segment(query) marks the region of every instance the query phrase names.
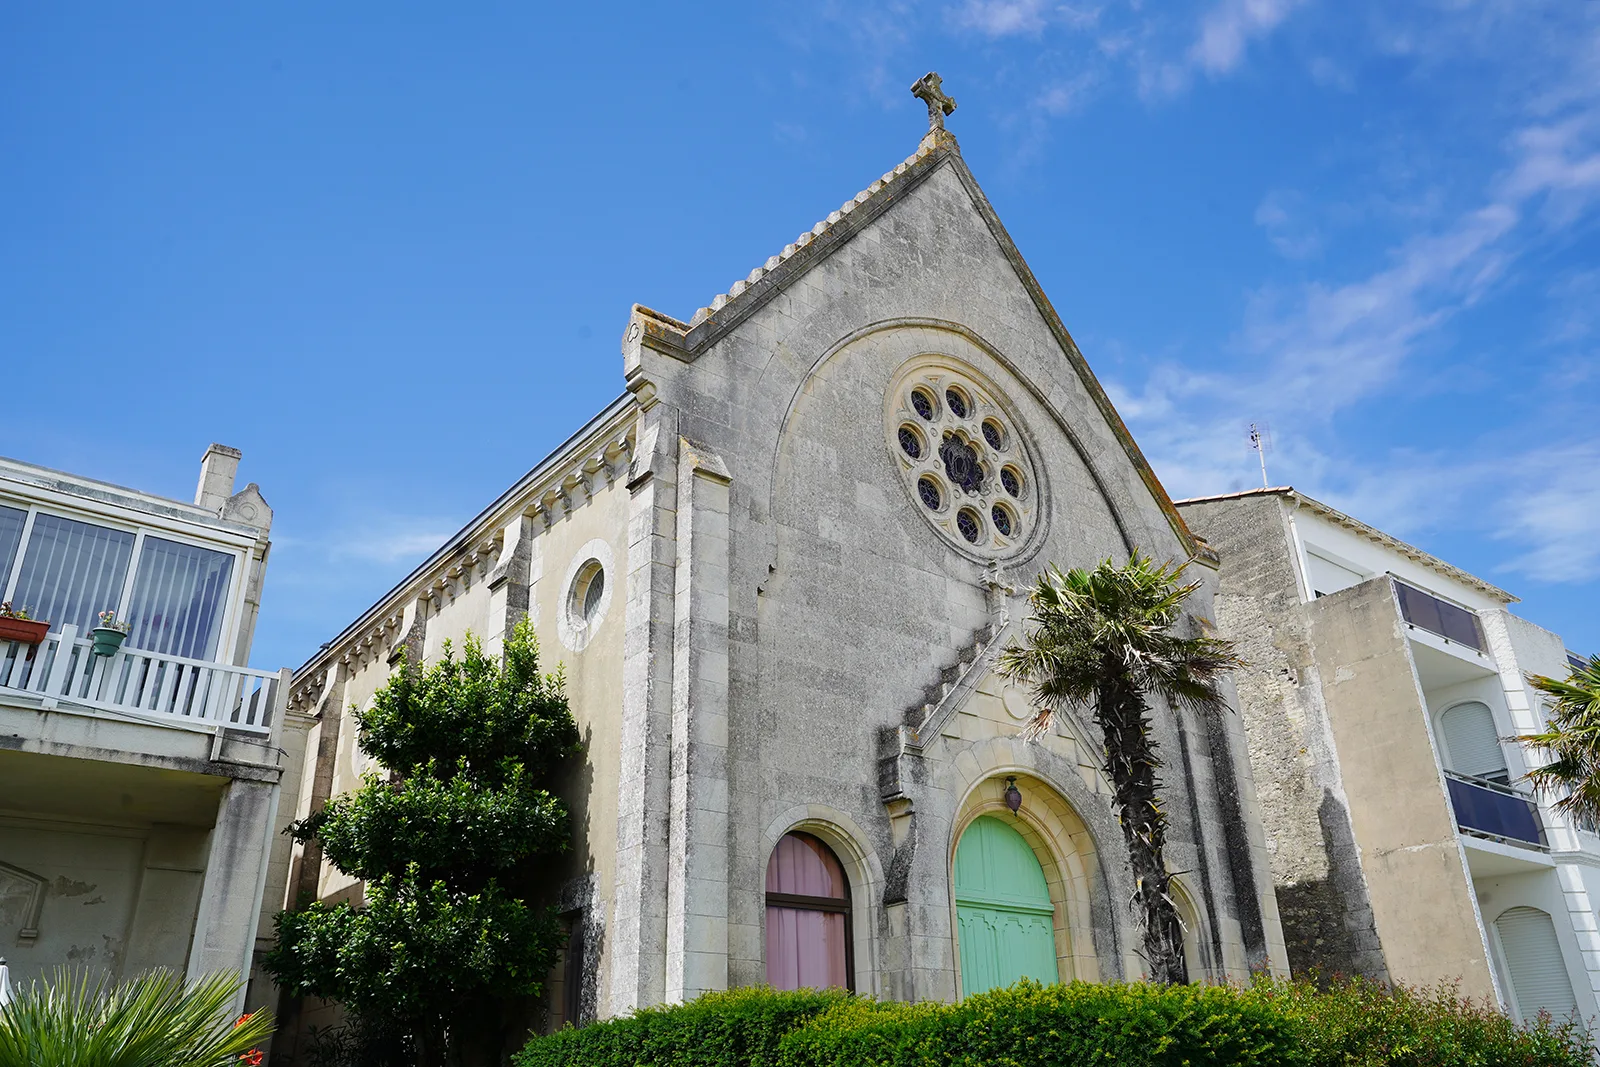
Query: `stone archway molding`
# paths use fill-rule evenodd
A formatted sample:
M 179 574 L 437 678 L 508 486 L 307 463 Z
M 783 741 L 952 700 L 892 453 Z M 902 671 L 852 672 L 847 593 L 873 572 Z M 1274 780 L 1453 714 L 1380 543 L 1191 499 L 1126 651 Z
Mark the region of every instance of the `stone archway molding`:
M 868 844 L 868 837 L 850 815 L 828 805 L 807 804 L 793 806 L 772 819 L 763 833 L 761 859 L 763 878 L 768 860 L 781 837 L 792 832 L 810 833 L 829 846 L 842 864 L 851 883 L 853 928 L 851 932 L 857 992 L 880 996 L 882 992 L 879 944 L 874 934 L 876 912 L 886 881 L 879 854 Z M 763 906 L 763 954 L 765 942 L 765 910 Z

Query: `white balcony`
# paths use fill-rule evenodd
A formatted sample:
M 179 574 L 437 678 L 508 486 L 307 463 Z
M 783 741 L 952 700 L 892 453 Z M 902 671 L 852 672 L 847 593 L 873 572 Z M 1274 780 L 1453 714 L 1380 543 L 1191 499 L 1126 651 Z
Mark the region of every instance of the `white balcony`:
M 124 647 L 112 656 L 94 656 L 90 639 L 80 637 L 76 626 L 67 625 L 35 646 L 13 641 L 0 641 L 0 701 L 26 703 L 44 710 L 58 709 L 105 713 L 173 727 L 213 733 L 221 729 L 268 735 L 274 724 L 270 721 L 279 679 L 277 673 Z

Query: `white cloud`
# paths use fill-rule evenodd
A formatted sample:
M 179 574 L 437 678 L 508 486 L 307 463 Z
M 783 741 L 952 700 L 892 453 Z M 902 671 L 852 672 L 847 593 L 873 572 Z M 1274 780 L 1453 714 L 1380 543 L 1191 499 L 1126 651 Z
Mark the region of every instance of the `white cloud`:
M 956 20 L 959 25 L 975 29 L 991 37 L 1001 37 L 1019 34 L 1037 34 L 1045 28 L 1050 10 L 1042 0 L 969 0 L 957 14 Z
M 327 550 L 331 559 L 353 560 L 384 565 L 403 563 L 418 563 L 445 543 L 456 530 L 429 520 L 393 520 L 376 529 L 353 531 L 339 537 Z
M 1600 575 L 1600 484 L 1592 475 L 1600 465 L 1600 443 L 1588 442 L 1566 447 L 1535 449 L 1523 455 L 1513 469 L 1518 473 L 1499 510 L 1504 517 L 1495 533 L 1500 537 L 1528 547 L 1508 562 L 1504 569 L 1525 574 L 1535 580 L 1553 582 L 1592 580 Z
M 1065 115 L 1081 108 L 1099 80 L 1092 71 L 1087 70 L 1074 77 L 1057 82 L 1051 85 L 1036 98 L 1035 106 L 1047 114 L 1053 116 Z
M 1233 73 L 1243 64 L 1249 45 L 1270 35 L 1305 0 L 1218 0 L 1200 19 L 1190 43 L 1180 59 L 1148 64 L 1142 73 L 1141 87 L 1146 96 L 1166 96 L 1178 94 L 1188 87 L 1197 72 L 1214 78 Z
M 1242 61 L 1248 44 L 1253 40 L 1270 34 L 1302 0 L 1221 0 L 1201 21 L 1199 32 L 1186 57 L 1193 66 L 1212 75 L 1225 74 L 1235 70 Z
M 1263 229 L 1274 248 L 1287 259 L 1300 260 L 1316 256 L 1322 250 L 1322 238 L 1317 228 L 1306 221 L 1308 210 L 1304 197 L 1299 194 L 1282 190 L 1275 190 L 1268 193 L 1259 204 L 1253 219 Z

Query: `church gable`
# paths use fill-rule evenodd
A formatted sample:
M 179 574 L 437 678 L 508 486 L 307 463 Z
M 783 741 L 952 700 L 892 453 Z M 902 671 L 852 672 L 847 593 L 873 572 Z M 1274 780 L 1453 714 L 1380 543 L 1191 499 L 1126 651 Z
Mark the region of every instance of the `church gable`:
M 938 129 L 923 140 L 917 152 L 720 295 L 686 323 L 638 307 L 623 341 L 631 387 L 681 397 L 689 434 L 717 440 L 726 426 L 750 436 L 773 432 L 835 348 L 849 343 L 857 333 L 894 324 L 938 326 L 961 331 L 999 358 L 1019 379 L 1006 385 L 1034 393 L 1057 417 L 1117 518 L 1126 525 L 1124 552 L 1135 544 L 1159 555 L 1208 554 L 1187 530 L 963 161 L 954 138 Z

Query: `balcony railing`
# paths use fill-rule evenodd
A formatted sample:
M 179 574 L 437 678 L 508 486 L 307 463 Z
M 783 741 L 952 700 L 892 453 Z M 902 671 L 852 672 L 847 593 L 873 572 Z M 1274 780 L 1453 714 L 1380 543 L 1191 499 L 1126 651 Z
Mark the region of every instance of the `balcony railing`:
M 92 640 L 79 638 L 76 627 L 68 624 L 36 646 L 0 640 L 0 698 L 9 692 L 38 699 L 44 709 L 65 705 L 91 708 L 169 724 L 268 733 L 278 676 L 267 671 L 126 648 L 107 658 L 91 654 Z
M 1402 615 L 1406 622 L 1450 641 L 1464 645 L 1480 652 L 1484 651 L 1485 644 L 1476 613 L 1448 602 L 1398 580 L 1394 580 L 1393 584 L 1397 595 Z
M 1548 847 L 1544 826 L 1537 805 L 1531 797 L 1506 785 L 1446 771 L 1447 785 L 1458 826 L 1463 831 L 1512 843 L 1542 848 Z

